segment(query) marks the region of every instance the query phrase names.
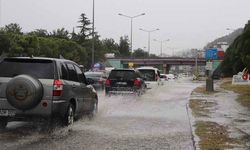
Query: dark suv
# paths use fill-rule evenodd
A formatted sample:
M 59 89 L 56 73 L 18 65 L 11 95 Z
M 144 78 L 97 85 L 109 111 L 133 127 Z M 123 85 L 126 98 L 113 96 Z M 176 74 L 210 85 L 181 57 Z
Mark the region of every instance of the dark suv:
M 5 58 L 0 64 L 0 128 L 5 128 L 9 121 L 32 120 L 39 118 L 51 119 L 56 117 L 61 119 L 65 125 L 69 125 L 73 123 L 74 119 L 80 115 L 85 113 L 91 114 L 96 112 L 98 103 L 98 99 L 97 94 L 93 87 L 87 81 L 78 64 L 69 60 L 62 59 L 44 58 L 37 57 L 33 58 Z
M 132 94 L 140 96 L 141 94 L 145 92 L 146 88 L 146 85 L 143 79 L 138 71 L 130 69 L 115 69 L 111 71 L 108 78 L 105 83 L 105 93 L 106 95 L 117 94 Z

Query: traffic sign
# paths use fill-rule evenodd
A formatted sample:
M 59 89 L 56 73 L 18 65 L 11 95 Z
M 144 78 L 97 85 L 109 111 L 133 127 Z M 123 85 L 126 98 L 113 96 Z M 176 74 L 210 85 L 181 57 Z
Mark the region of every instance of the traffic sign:
M 129 68 L 133 68 L 134 67 L 134 63 L 133 62 L 129 62 L 128 65 Z
M 206 62 L 206 67 L 205 65 L 206 70 L 212 70 L 213 68 L 213 62 Z

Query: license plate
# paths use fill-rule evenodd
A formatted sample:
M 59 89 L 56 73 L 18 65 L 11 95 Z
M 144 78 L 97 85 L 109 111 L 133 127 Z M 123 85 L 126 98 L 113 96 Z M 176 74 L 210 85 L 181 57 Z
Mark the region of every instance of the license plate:
M 118 82 L 115 84 L 120 85 L 127 85 L 127 82 Z
M 0 116 L 15 116 L 16 112 L 13 110 L 0 110 Z

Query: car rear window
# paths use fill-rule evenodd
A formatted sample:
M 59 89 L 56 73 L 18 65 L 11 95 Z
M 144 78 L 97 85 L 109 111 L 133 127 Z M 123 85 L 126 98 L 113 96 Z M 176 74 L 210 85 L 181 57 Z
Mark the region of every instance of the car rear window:
M 109 79 L 135 79 L 136 77 L 136 75 L 134 71 L 132 70 L 112 70 L 109 76 Z
M 146 81 L 155 81 L 156 79 L 156 77 L 155 70 L 145 69 L 139 69 L 139 71 L 143 77 L 144 77 Z
M 30 75 L 36 78 L 41 79 L 54 79 L 54 65 L 52 60 L 48 60 L 32 59 L 6 59 L 0 63 L 0 77 L 14 77 L 18 75 L 25 74 Z

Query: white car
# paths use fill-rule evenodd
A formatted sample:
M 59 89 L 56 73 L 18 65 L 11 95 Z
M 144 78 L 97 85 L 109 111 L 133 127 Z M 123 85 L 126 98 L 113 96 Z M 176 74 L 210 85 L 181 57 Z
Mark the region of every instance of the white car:
M 177 78 L 173 75 L 175 74 L 167 74 L 168 81 L 169 80 L 173 80 Z
M 160 78 L 162 82 L 163 81 L 164 83 L 164 81 L 168 81 L 168 78 L 166 74 L 160 74 Z
M 144 77 L 145 82 L 147 86 L 148 89 L 149 87 L 149 89 L 153 87 L 154 84 L 161 85 L 164 83 L 160 80 L 160 73 L 158 69 L 158 68 L 146 66 L 144 67 L 136 68 L 136 70 L 137 70 L 141 73 L 142 77 Z

